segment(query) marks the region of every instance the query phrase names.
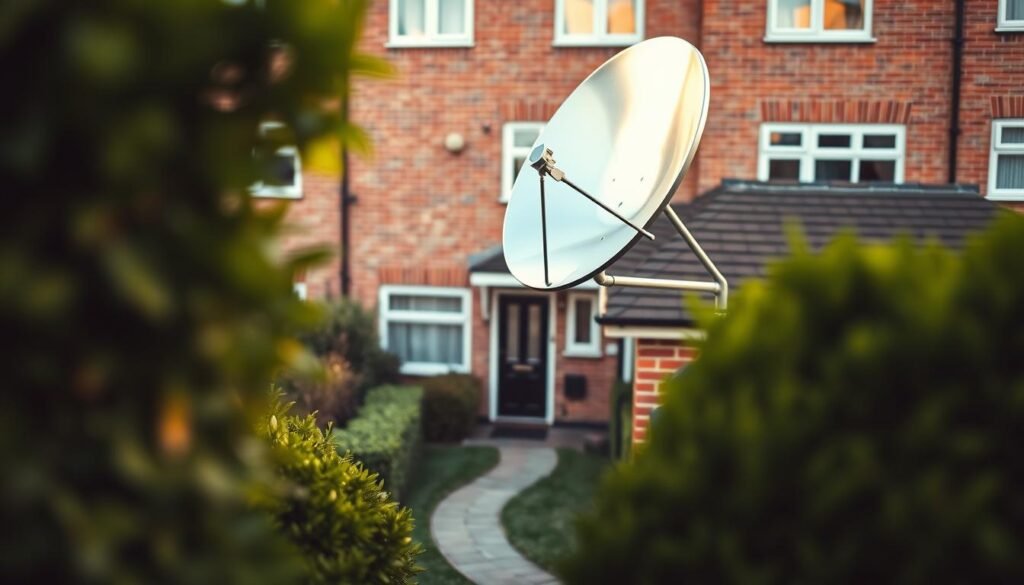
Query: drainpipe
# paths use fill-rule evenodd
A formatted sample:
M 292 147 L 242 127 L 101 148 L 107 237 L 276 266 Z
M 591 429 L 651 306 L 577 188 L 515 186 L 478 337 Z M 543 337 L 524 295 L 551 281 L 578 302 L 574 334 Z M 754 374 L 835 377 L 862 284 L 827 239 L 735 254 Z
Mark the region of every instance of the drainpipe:
M 342 175 L 340 189 L 340 200 L 339 204 L 341 239 L 340 246 L 340 271 L 341 293 L 345 298 L 350 295 L 351 282 L 350 269 L 350 223 L 349 218 L 351 205 L 356 199 L 350 195 L 350 184 L 349 180 L 350 172 L 348 150 L 342 145 L 341 155 Z
M 956 184 L 957 176 L 958 140 L 960 132 L 959 126 L 962 68 L 964 40 L 963 34 L 965 13 L 965 0 L 956 0 L 956 10 L 955 31 L 953 40 L 951 106 L 949 138 L 948 183 Z

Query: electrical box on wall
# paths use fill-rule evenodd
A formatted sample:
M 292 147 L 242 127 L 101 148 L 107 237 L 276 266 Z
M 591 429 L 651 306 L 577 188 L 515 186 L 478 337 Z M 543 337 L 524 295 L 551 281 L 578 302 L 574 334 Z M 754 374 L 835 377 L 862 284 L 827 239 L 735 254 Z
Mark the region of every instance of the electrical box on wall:
M 582 400 L 586 398 L 587 392 L 587 377 L 577 374 L 566 374 L 564 380 L 564 390 L 566 398 L 570 400 Z

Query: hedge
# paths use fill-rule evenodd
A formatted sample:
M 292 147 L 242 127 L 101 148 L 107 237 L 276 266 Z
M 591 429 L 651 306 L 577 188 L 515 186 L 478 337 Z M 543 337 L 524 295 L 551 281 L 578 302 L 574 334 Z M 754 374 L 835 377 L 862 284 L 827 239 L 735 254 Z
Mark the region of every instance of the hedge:
M 428 441 L 451 442 L 459 441 L 467 437 L 476 425 L 482 389 L 479 379 L 471 375 L 461 374 L 447 374 L 423 380 L 424 402 L 424 435 Z
M 333 440 L 340 453 L 349 453 L 381 478 L 385 489 L 389 490 L 394 498 L 399 499 L 409 475 L 410 468 L 421 442 L 422 391 L 419 387 L 382 386 L 370 390 L 358 415 L 343 429 L 334 429 Z
M 412 583 L 417 572 L 416 558 L 423 550 L 412 538 L 413 520 L 409 509 L 400 507 L 382 488 L 376 475 L 348 456 L 340 456 L 330 438 L 330 424 L 325 433 L 317 425 L 314 415 L 296 416 L 289 414 L 292 404 L 283 404 L 278 400 L 259 426 L 259 434 L 270 443 L 284 487 L 267 500 L 264 506 L 271 514 L 279 531 L 297 547 L 305 560 L 307 585 L 323 585 L 345 583 L 376 584 Z

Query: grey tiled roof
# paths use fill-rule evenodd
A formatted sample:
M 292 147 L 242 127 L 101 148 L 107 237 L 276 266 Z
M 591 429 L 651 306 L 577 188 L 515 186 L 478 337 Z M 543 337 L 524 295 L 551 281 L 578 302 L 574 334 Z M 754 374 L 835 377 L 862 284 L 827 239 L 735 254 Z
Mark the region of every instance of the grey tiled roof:
M 997 215 L 999 207 L 981 197 L 976 188 L 961 186 L 892 185 L 844 186 L 817 184 L 784 185 L 726 180 L 722 185 L 687 205 L 675 209 L 729 282 L 732 292 L 745 280 L 762 277 L 770 261 L 788 253 L 787 234 L 790 224 L 801 228 L 811 249 L 820 249 L 838 233 L 850 230 L 866 241 L 882 241 L 907 234 L 919 241 L 934 240 L 953 248 L 961 247 L 967 234 L 982 229 Z M 701 266 L 664 217 L 658 217 L 653 227 L 657 236 L 656 242 L 642 241 L 608 270 L 609 274 L 665 278 L 709 280 Z M 598 320 L 605 324 L 669 326 L 691 325 L 679 291 L 614 287 L 609 290 L 607 313 Z

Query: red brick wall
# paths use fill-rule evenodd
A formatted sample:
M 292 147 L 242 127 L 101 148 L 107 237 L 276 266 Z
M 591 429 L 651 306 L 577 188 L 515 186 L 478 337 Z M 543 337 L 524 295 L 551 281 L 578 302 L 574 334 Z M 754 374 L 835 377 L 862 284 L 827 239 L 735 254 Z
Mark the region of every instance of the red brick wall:
M 707 1 L 703 5 L 702 47 L 712 80 L 710 114 L 699 156 L 699 193 L 716 186 L 723 178 L 756 178 L 758 126 L 772 110 L 764 102 L 781 102 L 781 120 L 835 122 L 886 121 L 885 110 L 899 107 L 901 112 L 890 115 L 895 119 L 910 111 L 907 127 L 905 181 L 946 182 L 951 48 L 954 3 L 926 0 L 874 1 L 873 34 L 877 43 L 803 44 L 765 43 L 767 2 Z M 828 104 L 849 102 L 865 104 L 865 111 L 851 114 Z
M 334 254 L 331 260 L 295 277 L 297 282 L 305 282 L 307 286 L 307 297 L 311 299 L 322 299 L 340 295 L 340 219 L 338 206 L 339 202 L 339 179 L 337 175 L 306 172 L 303 176 L 303 197 L 298 200 L 257 198 L 257 206 L 287 205 L 288 209 L 285 220 L 287 228 L 279 241 L 284 254 L 315 247 L 326 247 Z
M 665 378 L 692 361 L 696 355 L 696 349 L 681 340 L 662 340 L 638 339 L 635 344 L 635 362 L 633 392 L 633 443 L 643 442 L 646 438 L 651 410 L 661 402 L 660 392 L 662 383 Z
M 990 145 L 993 118 L 1013 117 L 1024 118 L 1024 32 L 995 33 L 997 0 L 966 0 L 965 38 L 961 100 L 961 115 L 958 160 L 958 181 L 979 184 L 985 193 L 988 180 Z
M 475 0 L 474 48 L 387 49 L 388 1 L 379 0 L 372 5 L 363 44 L 368 51 L 388 57 L 399 73 L 393 80 L 367 80 L 356 84 L 351 117 L 368 131 L 374 145 L 374 155 L 368 159 L 353 157 L 352 191 L 359 199 L 352 211 L 353 226 L 352 271 L 355 296 L 369 305 L 375 304 L 382 269 L 457 267 L 465 269 L 468 255 L 500 243 L 504 206 L 499 202 L 502 125 L 507 121 L 546 120 L 572 89 L 598 65 L 617 52 L 617 48 L 553 48 L 553 0 L 496 1 Z M 645 36 L 673 35 L 695 39 L 699 29 L 699 0 L 647 0 Z M 454 131 L 466 139 L 465 151 L 456 155 L 443 149 L 444 136 Z

